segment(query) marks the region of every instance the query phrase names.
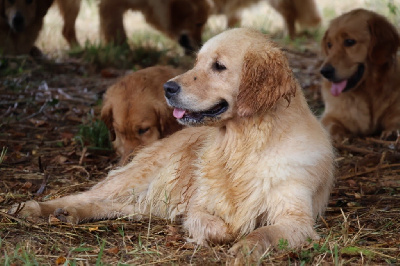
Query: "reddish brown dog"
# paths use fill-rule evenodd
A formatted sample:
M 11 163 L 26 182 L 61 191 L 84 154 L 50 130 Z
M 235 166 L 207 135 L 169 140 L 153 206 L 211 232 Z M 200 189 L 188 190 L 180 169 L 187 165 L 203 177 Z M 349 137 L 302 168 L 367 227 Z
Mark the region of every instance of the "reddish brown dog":
M 322 122 L 334 138 L 340 138 L 347 135 L 363 135 L 382 134 L 385 138 L 400 129 L 400 71 L 397 63 L 396 54 L 399 43 L 399 36 L 395 27 L 384 17 L 371 11 L 360 9 L 356 9 L 340 16 L 332 21 L 322 40 L 322 50 L 325 58 L 320 71 L 324 78 L 322 89 L 322 94 L 325 105 L 325 110 L 322 116 Z
M 0 53 L 15 55 L 32 53 L 34 55 L 40 54 L 40 51 L 34 45 L 35 42 L 42 28 L 43 23 L 43 19 L 54 0 L 0 0 Z
M 163 88 L 163 84 L 168 80 L 182 73 L 184 71 L 166 66 L 156 66 L 137 71 L 123 78 L 108 89 L 104 96 L 101 118 L 110 130 L 110 134 L 113 145 L 116 151 L 121 157 L 121 162 L 124 163 L 132 152 L 157 140 L 167 136 L 182 128 L 173 116 L 171 107 L 169 108 L 164 97 Z
M 321 19 L 315 0 L 268 0 L 267 2 L 283 17 L 289 37 L 293 39 L 296 35 L 296 22 L 304 26 L 316 26 L 320 24 Z M 240 12 L 245 8 L 260 2 L 262 0 L 210 0 L 213 4 L 213 13 L 222 14 L 226 14 L 228 21 L 228 27 L 233 27 L 240 22 Z
M 101 0 L 99 6 L 101 35 L 107 43 L 123 44 L 127 39 L 123 23 L 123 16 L 126 11 L 131 10 L 140 11 L 144 16 L 147 22 L 155 28 L 165 34 L 170 38 L 176 41 L 188 52 L 197 50 L 201 44 L 201 37 L 203 28 L 208 18 L 210 10 L 209 0 L 198 0 L 194 1 L 190 0 Z M 58 0 L 59 7 L 64 19 L 64 23 L 63 34 L 71 46 L 77 44 L 75 28 L 75 21 L 79 11 L 81 0 Z

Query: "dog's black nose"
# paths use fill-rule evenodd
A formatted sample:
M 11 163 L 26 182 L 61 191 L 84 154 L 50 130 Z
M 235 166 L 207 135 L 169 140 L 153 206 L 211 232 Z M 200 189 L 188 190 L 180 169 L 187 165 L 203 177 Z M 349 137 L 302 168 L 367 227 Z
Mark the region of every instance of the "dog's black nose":
M 173 96 L 179 93 L 181 88 L 179 84 L 173 81 L 169 81 L 164 84 L 164 89 L 166 98 L 170 99 Z
M 17 12 L 14 16 L 12 22 L 12 27 L 13 27 L 15 31 L 20 32 L 24 30 L 24 18 L 21 13 Z
M 334 79 L 335 75 L 335 69 L 332 65 L 328 64 L 324 65 L 320 70 L 320 72 L 326 79 L 330 80 Z

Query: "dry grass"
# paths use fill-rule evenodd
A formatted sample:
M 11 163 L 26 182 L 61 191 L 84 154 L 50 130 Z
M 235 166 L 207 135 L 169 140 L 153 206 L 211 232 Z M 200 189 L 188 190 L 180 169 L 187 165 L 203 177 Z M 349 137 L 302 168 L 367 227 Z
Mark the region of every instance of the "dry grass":
M 82 44 L 87 38 L 92 43 L 84 49 L 67 54 L 61 35 L 57 38 L 45 36 L 60 34 L 61 22 L 56 20 L 58 11 L 52 11 L 47 19 L 47 25 L 39 43 L 52 55 L 50 60 L 36 60 L 26 57 L 1 58 L 0 73 L 0 148 L 6 147 L 6 151 L 0 162 L 0 265 L 37 265 L 152 264 L 205 265 L 224 264 L 229 258 L 227 252 L 229 245 L 205 247 L 199 247 L 185 241 L 186 235 L 180 225 L 152 217 L 139 222 L 122 219 L 72 226 L 52 220 L 48 223 L 36 224 L 7 215 L 6 212 L 10 205 L 31 199 L 44 200 L 86 190 L 104 177 L 117 161 L 115 154 L 102 150 L 83 148 L 74 137 L 90 113 L 94 119 L 98 117 L 102 95 L 106 88 L 129 69 L 139 69 L 147 64 L 166 63 L 189 67 L 194 58 L 183 57 L 180 48 L 148 27 L 137 14 L 128 14 L 126 24 L 140 27 L 129 29 L 134 49 L 124 52 L 109 50 L 96 44 L 98 33 L 86 25 L 97 25 L 95 9 L 84 7 L 78 21 L 78 37 Z M 316 229 L 322 238 L 318 241 L 307 243 L 301 248 L 289 249 L 283 241 L 276 249 L 267 251 L 262 260 L 263 264 L 326 265 L 355 265 L 400 264 L 400 147 L 399 140 L 383 141 L 376 137 L 349 139 L 337 146 L 337 182 L 332 194 L 326 214 L 316 222 Z M 320 86 L 318 50 L 318 42 L 309 38 L 300 38 L 293 42 L 277 39 L 285 48 L 293 70 L 304 90 L 309 103 L 316 114 L 320 114 L 323 108 L 319 92 Z M 357 5 L 368 5 L 385 10 L 385 1 L 333 1 L 320 0 L 325 20 Z M 280 21 L 266 5 L 244 12 L 245 23 L 260 23 L 258 27 L 270 32 L 280 28 L 281 24 L 270 25 L 268 21 Z M 209 24 L 205 39 L 224 28 L 224 19 L 215 17 Z M 107 56 L 111 58 L 122 54 L 128 57 L 113 66 L 112 59 L 102 60 Z M 142 61 L 136 58 L 146 58 L 151 61 Z

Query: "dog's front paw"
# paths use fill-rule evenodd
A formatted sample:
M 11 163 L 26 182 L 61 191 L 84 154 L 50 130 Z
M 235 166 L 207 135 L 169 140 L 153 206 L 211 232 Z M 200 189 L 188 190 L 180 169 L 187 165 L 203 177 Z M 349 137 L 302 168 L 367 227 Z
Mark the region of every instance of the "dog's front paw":
M 59 208 L 54 211 L 54 216 L 62 222 L 74 224 L 78 224 L 79 220 L 79 218 L 77 210 L 73 207 L 65 207 L 63 208 Z
M 263 256 L 266 252 L 269 249 L 264 247 L 268 246 L 272 246 L 270 244 L 266 243 L 261 244 L 256 241 L 249 239 L 245 238 L 232 246 L 229 251 L 231 258 L 228 262 L 229 265 L 250 265 L 257 264 L 261 261 Z
M 34 201 L 27 201 L 27 202 L 15 204 L 8 210 L 8 214 L 14 215 L 15 216 L 19 218 L 23 218 L 36 223 L 41 222 L 45 221 L 44 220 L 42 216 L 41 208 L 38 202 Z
M 384 140 L 392 141 L 396 141 L 399 137 L 400 139 L 400 130 L 386 130 L 382 132 L 380 138 Z

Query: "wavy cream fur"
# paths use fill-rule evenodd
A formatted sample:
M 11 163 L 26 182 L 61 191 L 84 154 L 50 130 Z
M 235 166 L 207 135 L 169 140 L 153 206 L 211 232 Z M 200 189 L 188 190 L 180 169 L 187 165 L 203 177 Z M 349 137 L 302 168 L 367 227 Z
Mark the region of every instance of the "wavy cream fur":
M 106 179 L 87 192 L 41 203 L 27 202 L 20 215 L 35 217 L 46 216 L 55 211 L 57 216 L 71 222 L 78 222 L 91 219 L 127 215 L 154 215 L 168 219 L 182 218 L 183 225 L 192 240 L 200 244 L 230 242 L 240 240 L 230 249 L 239 262 L 243 259 L 241 250 L 253 250 L 252 259 L 258 259 L 267 248 L 278 243 L 280 239 L 287 239 L 291 246 L 301 245 L 308 237 L 317 238 L 313 225 L 316 217 L 324 211 L 333 182 L 333 154 L 331 144 L 327 134 L 309 109 L 300 87 L 294 78 L 283 53 L 261 33 L 247 29 L 233 29 L 225 32 L 213 38 L 200 50 L 197 62 L 193 69 L 171 80 L 181 85 L 180 101 L 184 106 L 187 100 L 195 111 L 198 106 L 213 106 L 216 100 L 225 99 L 230 107 L 215 120 L 205 121 L 203 126 L 186 128 L 141 150 L 131 163 L 110 173 Z M 219 72 L 212 68 L 212 63 L 216 60 L 225 65 L 227 70 Z M 248 94 L 260 92 L 257 103 L 245 102 Z

